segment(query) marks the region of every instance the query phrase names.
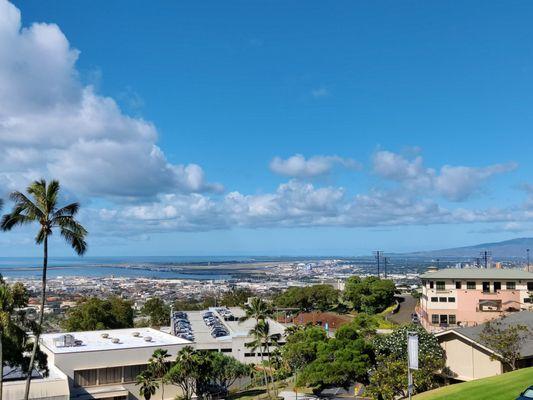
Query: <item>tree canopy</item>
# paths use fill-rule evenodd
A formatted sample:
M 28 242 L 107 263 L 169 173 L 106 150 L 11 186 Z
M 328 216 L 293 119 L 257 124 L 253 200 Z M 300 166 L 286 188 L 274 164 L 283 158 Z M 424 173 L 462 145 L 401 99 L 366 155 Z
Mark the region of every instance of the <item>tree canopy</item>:
M 338 303 L 340 292 L 330 285 L 324 284 L 302 287 L 291 287 L 274 298 L 274 303 L 277 307 L 286 308 L 297 308 L 303 311 L 317 310 L 326 311 L 334 309 Z
M 79 301 L 77 305 L 67 312 L 67 317 L 63 322 L 63 329 L 70 331 L 99 330 L 104 329 L 116 329 L 133 327 L 133 318 L 134 314 L 131 302 L 115 296 L 106 299 L 102 299 L 95 297 L 87 298 Z
M 168 326 L 170 319 L 170 307 L 164 303 L 162 299 L 156 297 L 148 299 L 141 309 L 141 314 L 145 315 L 150 317 L 150 326 Z
M 395 330 L 392 334 L 382 336 L 378 334 L 373 341 L 376 355 L 376 365 L 371 374 L 368 391 L 377 398 L 384 400 L 392 400 L 407 395 L 406 379 L 407 373 L 407 332 L 414 332 L 418 333 L 419 347 L 419 369 L 413 371 L 414 393 L 418 393 L 436 388 L 438 384 L 435 375 L 445 367 L 445 353 L 435 336 L 428 332 L 421 326 L 413 324 Z
M 349 303 L 354 310 L 361 311 L 371 314 L 383 311 L 388 307 L 393 304 L 396 291 L 395 285 L 392 280 L 382 279 L 375 277 L 367 277 L 362 279 L 358 276 L 351 276 L 346 282 L 345 289 L 343 295 L 344 300 Z

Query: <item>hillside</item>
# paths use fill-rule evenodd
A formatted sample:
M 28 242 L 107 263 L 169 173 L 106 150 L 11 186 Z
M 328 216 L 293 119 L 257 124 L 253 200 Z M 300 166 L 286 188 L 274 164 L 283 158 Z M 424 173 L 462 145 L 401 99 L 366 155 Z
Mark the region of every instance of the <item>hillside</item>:
M 526 258 L 526 249 L 529 248 L 533 250 L 533 238 L 517 238 L 500 242 L 488 243 L 484 243 L 476 245 L 454 248 L 427 251 L 410 253 L 403 255 L 418 257 L 431 257 L 433 258 L 440 257 L 444 258 L 449 257 L 461 257 L 470 258 L 479 257 L 481 251 L 487 250 L 491 252 L 493 257 L 497 259 L 504 258 Z
M 530 385 L 533 385 L 533 367 L 516 371 L 493 377 L 452 385 L 424 393 L 413 397 L 413 400 L 484 400 L 488 399 L 493 400 L 515 400 L 523 390 Z

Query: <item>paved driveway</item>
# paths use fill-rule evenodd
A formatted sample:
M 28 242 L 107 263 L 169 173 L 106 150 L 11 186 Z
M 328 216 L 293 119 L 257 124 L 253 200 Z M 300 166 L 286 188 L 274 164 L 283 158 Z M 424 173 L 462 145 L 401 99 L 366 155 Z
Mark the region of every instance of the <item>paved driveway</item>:
M 400 300 L 400 307 L 399 311 L 395 314 L 389 314 L 387 318 L 392 321 L 399 324 L 411 323 L 411 314 L 414 313 L 417 301 L 413 296 L 409 294 L 404 294 L 406 295 L 397 296 L 401 299 L 403 299 L 403 301 Z

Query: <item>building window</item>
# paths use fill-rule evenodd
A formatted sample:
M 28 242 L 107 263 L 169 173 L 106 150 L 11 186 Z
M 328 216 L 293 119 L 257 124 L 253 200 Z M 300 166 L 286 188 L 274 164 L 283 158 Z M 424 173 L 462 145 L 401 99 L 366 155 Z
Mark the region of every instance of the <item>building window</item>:
M 476 283 L 472 281 L 468 281 L 467 284 L 467 289 L 471 290 L 475 290 L 476 288 Z
M 455 283 L 456 289 L 461 289 L 462 287 L 462 282 L 460 281 L 456 281 Z
M 445 282 L 443 281 L 437 281 L 436 284 L 436 289 L 439 290 L 445 290 Z
M 93 386 L 97 385 L 97 369 L 90 369 L 88 370 L 84 370 L 74 371 L 74 380 L 75 386 L 84 387 Z
M 438 297 L 431 297 L 431 302 L 438 302 Z
M 456 315 L 449 315 L 449 324 L 454 324 L 455 326 L 456 322 Z
M 448 324 L 448 315 L 444 314 L 441 314 L 440 317 L 440 324 Z
M 448 302 L 455 303 L 455 297 L 448 297 Z
M 432 314 L 431 319 L 432 317 L 432 324 L 439 324 L 439 315 L 437 314 Z
M 221 349 L 221 352 L 224 353 L 231 353 L 232 351 L 232 349 L 230 348 L 225 348 Z
M 445 297 L 440 297 L 439 300 L 439 302 L 447 302 L 447 298 Z
M 533 282 L 527 282 L 527 290 L 529 291 L 533 291 Z
M 434 282 L 433 281 L 429 281 L 429 285 L 430 289 L 433 289 L 434 287 Z
M 516 283 L 514 282 L 506 282 L 506 289 L 509 290 L 515 290 L 516 288 Z
M 495 292 L 501 290 L 501 282 L 495 282 L 493 283 L 494 289 Z
M 482 289 L 483 293 L 489 293 L 490 291 L 490 282 L 482 282 Z
M 142 364 L 144 365 L 136 365 L 124 366 L 124 372 L 123 370 L 124 378 L 124 382 L 135 382 L 137 376 L 147 369 L 147 364 Z
M 244 353 L 244 356 L 247 357 L 254 357 L 255 355 L 255 353 Z
M 524 298 L 524 303 L 532 303 L 532 299 L 528 297 Z

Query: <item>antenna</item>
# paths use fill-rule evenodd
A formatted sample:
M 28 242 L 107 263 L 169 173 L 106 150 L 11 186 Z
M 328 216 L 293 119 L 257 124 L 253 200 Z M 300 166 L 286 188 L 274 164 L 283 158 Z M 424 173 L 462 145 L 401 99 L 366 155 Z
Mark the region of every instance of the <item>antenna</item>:
M 383 255 L 383 252 L 378 250 L 379 251 L 374 251 L 374 255 L 377 261 L 377 273 L 378 279 L 380 276 L 380 259 Z
M 485 250 L 480 253 L 480 255 L 483 260 L 484 264 L 484 268 L 487 269 L 488 267 L 488 261 L 492 254 L 490 251 Z

